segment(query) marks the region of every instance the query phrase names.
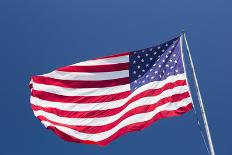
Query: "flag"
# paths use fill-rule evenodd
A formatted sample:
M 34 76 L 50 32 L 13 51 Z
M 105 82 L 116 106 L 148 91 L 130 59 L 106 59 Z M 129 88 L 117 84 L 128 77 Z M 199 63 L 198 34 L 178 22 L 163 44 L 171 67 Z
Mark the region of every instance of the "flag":
M 51 130 L 61 138 L 68 141 L 81 143 L 94 144 L 105 146 L 120 136 L 129 132 L 141 130 L 147 127 L 156 121 L 162 118 L 177 116 L 189 111 L 192 109 L 192 102 L 186 77 L 185 69 L 183 63 L 181 37 L 177 37 L 158 45 L 148 48 L 99 58 L 82 62 L 59 68 L 47 74 L 32 76 L 30 84 L 31 94 L 31 104 L 34 114 L 46 128 Z

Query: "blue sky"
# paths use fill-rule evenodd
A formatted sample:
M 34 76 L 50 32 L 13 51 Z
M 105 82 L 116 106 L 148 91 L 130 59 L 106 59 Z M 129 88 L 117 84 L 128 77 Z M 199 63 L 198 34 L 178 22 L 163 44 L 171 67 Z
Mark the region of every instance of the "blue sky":
M 34 116 L 30 107 L 28 83 L 31 75 L 46 73 L 56 68 L 81 61 L 124 51 L 133 50 L 152 46 L 180 34 L 183 29 L 186 31 L 200 84 L 215 147 L 216 154 L 231 155 L 232 120 L 231 113 L 232 106 L 230 97 L 232 84 L 231 80 L 232 72 L 231 50 L 232 20 L 232 0 L 207 0 L 203 1 L 179 0 L 172 1 L 164 0 L 119 0 L 115 1 L 103 0 L 98 1 L 80 0 L 73 0 L 67 1 L 55 0 L 0 0 L 0 41 L 1 87 L 0 91 L 1 97 L 1 107 L 0 120 L 1 124 L 0 135 L 0 155 L 7 155 L 19 154 L 28 155 L 54 154 L 59 155 L 67 154 L 72 155 L 107 155 L 130 154 L 136 155 L 147 154 L 171 154 L 186 155 L 207 154 L 204 144 L 197 126 L 193 111 L 182 116 L 159 121 L 143 131 L 131 133 L 121 137 L 106 147 L 102 147 L 65 142 L 50 131 L 45 129 L 42 125 Z

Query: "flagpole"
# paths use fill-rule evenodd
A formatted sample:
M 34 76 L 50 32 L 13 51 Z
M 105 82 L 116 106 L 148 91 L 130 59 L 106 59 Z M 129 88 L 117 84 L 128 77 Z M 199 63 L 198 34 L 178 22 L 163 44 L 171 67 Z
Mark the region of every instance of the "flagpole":
M 199 87 L 198 82 L 196 75 L 195 70 L 193 63 L 193 62 L 190 51 L 186 37 L 185 32 L 183 32 L 183 37 L 186 45 L 187 51 L 189 58 L 191 66 L 191 68 L 193 76 L 195 87 L 197 94 L 200 107 L 203 120 L 206 133 L 209 145 L 210 153 L 211 155 L 215 155 L 214 147 L 213 145 L 211 136 L 209 128 L 207 119 L 205 110 Z

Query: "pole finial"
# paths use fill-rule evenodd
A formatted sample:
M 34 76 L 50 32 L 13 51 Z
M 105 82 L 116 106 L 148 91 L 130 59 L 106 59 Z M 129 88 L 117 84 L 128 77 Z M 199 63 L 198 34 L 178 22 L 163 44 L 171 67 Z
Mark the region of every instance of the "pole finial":
M 180 34 L 185 35 L 185 31 L 186 30 L 182 29 L 182 33 Z

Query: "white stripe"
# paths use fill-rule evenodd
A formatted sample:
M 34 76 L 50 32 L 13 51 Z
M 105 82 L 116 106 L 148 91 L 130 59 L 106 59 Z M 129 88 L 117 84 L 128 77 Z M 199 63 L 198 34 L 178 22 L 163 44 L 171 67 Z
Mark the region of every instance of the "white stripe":
M 126 56 L 122 56 L 110 58 L 105 58 L 101 59 L 91 60 L 86 61 L 77 63 L 70 66 L 90 66 L 101 65 L 116 64 L 121 63 L 125 63 L 129 62 L 129 55 L 124 55 Z
M 87 111 L 100 110 L 104 110 L 116 108 L 121 106 L 131 98 L 136 95 L 146 90 L 151 89 L 158 89 L 164 86 L 165 84 L 177 81 L 178 80 L 185 80 L 186 78 L 186 77 L 185 73 L 177 75 L 168 77 L 166 80 L 160 81 L 155 81 L 147 84 L 139 88 L 131 94 L 131 95 L 124 99 L 109 102 L 95 103 L 87 103 L 89 104 L 83 103 L 71 103 L 53 102 L 44 100 L 31 96 L 31 103 L 32 103 L 39 106 L 45 107 L 49 107 L 56 108 L 62 110 L 68 110 L 72 109 L 74 111 Z
M 109 95 L 119 93 L 127 91 L 130 91 L 130 84 L 123 85 L 110 87 L 98 88 L 67 88 L 56 86 L 40 84 L 34 83 L 33 85 L 33 89 L 51 93 L 60 95 L 69 96 L 92 96 Z
M 43 116 L 52 121 L 59 123 L 71 125 L 90 126 L 97 126 L 106 125 L 111 123 L 117 120 L 129 111 L 133 109 L 141 106 L 150 105 L 156 103 L 162 99 L 173 95 L 176 94 L 187 92 L 188 92 L 188 87 L 186 86 L 184 87 L 178 87 L 172 91 L 166 91 L 161 94 L 157 96 L 149 97 L 145 97 L 135 101 L 131 103 L 124 109 L 120 112 L 112 116 L 105 117 L 91 118 L 73 118 L 61 117 L 57 115 L 40 110 L 34 112 L 36 116 Z
M 53 78 L 55 79 L 66 80 L 71 80 L 75 81 L 79 80 L 84 81 L 92 81 L 109 80 L 121 78 L 129 77 L 129 71 L 127 70 L 121 70 L 123 71 L 106 72 L 93 72 L 95 73 L 87 72 L 70 72 L 58 71 L 54 71 L 50 73 L 46 74 L 44 74 L 41 76 Z
M 93 103 L 87 104 L 85 103 L 81 104 L 71 103 L 67 103 L 53 102 L 44 100 L 31 96 L 31 104 L 40 106 L 46 108 L 55 108 L 60 110 L 71 111 L 79 112 L 84 111 L 104 110 L 112 109 L 120 107 L 124 105 L 131 97 L 126 98 L 128 99 L 123 99 L 110 102 L 98 103 Z M 178 91 L 179 89 L 183 91 L 186 86 L 179 86 L 172 89 L 169 89 L 161 93 L 168 94 L 175 94 L 174 92 Z M 183 92 L 178 92 L 181 93 Z
M 92 134 L 82 133 L 84 132 L 79 132 L 69 128 L 56 125 L 54 125 L 46 121 L 41 121 L 45 126 L 45 127 L 49 126 L 53 126 L 65 133 L 76 138 L 84 140 L 88 140 L 97 142 L 105 139 L 109 137 L 119 130 L 120 129 L 128 125 L 135 123 L 147 121 L 151 119 L 158 113 L 165 110 L 166 111 L 170 111 L 179 109 L 180 107 L 187 106 L 190 102 L 191 104 L 191 98 L 186 98 L 188 99 L 185 99 L 180 102 L 172 103 L 168 103 L 164 105 L 160 106 L 153 111 L 147 113 L 143 113 L 137 114 L 127 118 L 118 124 L 118 125 L 111 129 L 107 131 L 99 133 Z

